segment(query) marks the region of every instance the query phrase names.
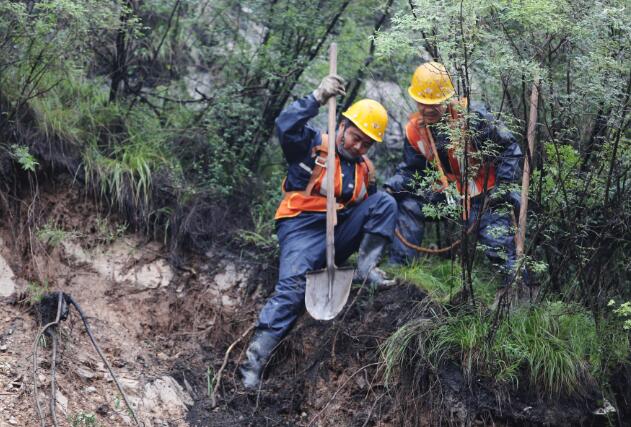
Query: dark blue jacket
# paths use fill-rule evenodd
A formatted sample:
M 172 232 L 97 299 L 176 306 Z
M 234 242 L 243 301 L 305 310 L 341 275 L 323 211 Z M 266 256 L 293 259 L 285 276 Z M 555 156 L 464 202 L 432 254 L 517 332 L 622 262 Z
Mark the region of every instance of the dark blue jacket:
M 297 100 L 283 110 L 276 120 L 276 133 L 282 148 L 288 167 L 287 177 L 285 183 L 285 191 L 297 191 L 305 189 L 311 176 L 311 171 L 315 164 L 314 148 L 322 144 L 321 132 L 312 127 L 309 120 L 317 115 L 320 105 L 311 93 L 307 96 Z M 354 188 L 355 167 L 361 160 L 351 161 L 341 158 L 341 163 L 343 178 L 343 193 L 340 202 L 351 200 Z
M 498 153 L 492 156 L 488 156 L 486 160 L 493 162 L 496 168 L 496 179 L 498 183 L 507 182 L 519 182 L 521 178 L 521 167 L 520 162 L 523 156 L 521 149 L 510 131 L 488 111 L 486 107 L 480 103 L 472 102 L 470 108 L 472 115 L 469 122 L 473 144 L 479 149 L 489 148 L 492 143 L 492 151 Z M 403 162 L 398 165 L 395 175 L 387 181 L 386 186 L 390 188 L 395 192 L 411 191 L 411 185 L 414 181 L 414 176 L 425 176 L 429 163 L 426 158 L 415 150 L 405 137 L 403 151 Z M 449 162 L 447 158 L 447 148 L 450 143 L 447 133 L 439 130 L 437 126 L 433 126 L 431 130 L 435 141 L 437 150 L 445 173 L 451 173 Z

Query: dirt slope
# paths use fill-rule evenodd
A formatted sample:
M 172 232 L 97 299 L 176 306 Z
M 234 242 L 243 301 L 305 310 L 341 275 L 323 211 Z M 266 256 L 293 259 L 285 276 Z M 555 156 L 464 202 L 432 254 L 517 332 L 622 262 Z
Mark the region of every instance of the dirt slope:
M 32 233 L 33 251 L 21 253 L 14 241 L 27 235 L 8 226 L 1 229 L 0 255 L 7 263 L 17 292 L 3 299 L 0 321 L 0 425 L 39 425 L 33 397 L 32 359 L 33 341 L 41 325 L 29 301 L 44 291 L 64 291 L 82 307 L 100 346 L 144 425 L 300 425 L 363 424 L 368 418 L 381 419 L 378 425 L 391 425 L 379 404 L 385 402 L 382 387 L 374 386 L 378 342 L 402 320 L 399 301 L 421 299 L 420 293 L 401 288 L 384 298 L 361 294 L 345 316 L 345 322 L 316 322 L 305 316 L 269 364 L 261 393 L 245 393 L 239 386 L 235 371 L 248 337 L 236 345 L 229 358 L 216 396 L 218 407 L 212 408 L 208 393 L 223 362 L 226 348 L 252 326 L 258 311 L 273 284 L 269 272 L 227 253 L 211 253 L 187 263 L 186 270 L 174 270 L 167 261 L 167 254 L 162 245 L 122 231 L 114 222 L 109 222 L 80 194 L 64 186 L 50 189 L 42 198 L 39 223 L 63 231 L 55 244 L 43 244 L 41 233 Z M 56 413 L 60 425 L 133 425 L 118 391 L 89 341 L 76 311 L 71 308 L 69 317 L 59 326 L 60 340 L 56 362 L 57 400 Z M 51 340 L 49 336 L 38 348 L 37 382 L 39 402 L 50 424 Z
M 35 403 L 32 361 L 33 343 L 42 322 L 31 300 L 44 291 L 64 291 L 83 308 L 99 345 L 111 364 L 140 421 L 145 426 L 365 426 L 429 425 L 600 425 L 604 419 L 591 416 L 592 403 L 579 402 L 550 403 L 518 395 L 500 402 L 484 383 L 469 389 L 456 367 L 446 367 L 439 375 L 443 394 L 439 405 L 429 401 L 418 387 L 409 395 L 385 388 L 378 363 L 379 345 L 398 327 L 418 313 L 417 305 L 425 295 L 415 287 L 399 285 L 376 292 L 353 289 L 350 302 L 338 320 L 321 323 L 303 315 L 290 336 L 283 341 L 267 367 L 260 391 L 247 393 L 241 388 L 236 371 L 258 311 L 274 286 L 274 267 L 244 259 L 219 248 L 202 256 L 190 257 L 182 269 L 173 269 L 164 246 L 127 232 L 112 217 L 110 221 L 70 185 L 58 185 L 43 190 L 35 210 L 38 225 L 15 226 L 15 218 L 4 218 L 0 233 L 0 269 L 4 283 L 8 281 L 17 289 L 9 297 L 0 285 L 0 426 L 39 426 Z M 69 317 L 61 323 L 58 355 L 56 359 L 57 400 L 56 413 L 60 426 L 124 426 L 133 424 L 114 382 L 92 347 L 75 309 L 71 309 Z M 52 340 L 48 336 L 38 348 L 37 381 L 39 402 L 46 417 L 45 425 L 51 425 L 50 398 Z M 210 398 L 228 349 L 233 344 L 215 398 L 215 406 Z M 432 405 L 443 412 L 426 412 Z

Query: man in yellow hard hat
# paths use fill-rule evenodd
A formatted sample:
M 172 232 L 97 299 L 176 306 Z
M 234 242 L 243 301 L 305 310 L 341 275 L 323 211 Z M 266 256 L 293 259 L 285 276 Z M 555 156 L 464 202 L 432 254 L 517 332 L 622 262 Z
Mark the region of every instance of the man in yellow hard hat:
M 345 111 L 332 148 L 328 136 L 313 128 L 308 122 L 317 115 L 320 107 L 331 97 L 345 94 L 343 81 L 339 76 L 331 75 L 324 78 L 318 88 L 311 94 L 292 103 L 276 118 L 276 132 L 288 165 L 288 172 L 282 186 L 284 196 L 275 215 L 280 251 L 279 279 L 274 292 L 261 311 L 255 332 L 246 352 L 246 361 L 240 368 L 245 388 L 254 388 L 258 386 L 263 368 L 277 344 L 289 331 L 304 308 L 306 273 L 324 267 L 326 262 L 326 158 L 329 149 L 336 149 L 335 188 L 338 210 L 335 231 L 335 252 L 338 265 L 359 249 L 357 272 L 360 280 L 376 285 L 382 284 L 385 279 L 381 271 L 375 268 L 386 244 L 391 243 L 396 220 L 396 201 L 387 192 L 375 191 L 374 168 L 366 153 L 373 144 L 382 142 L 387 124 L 387 112 L 378 102 L 368 99 L 358 101 Z
M 513 135 L 481 104 L 470 103 L 468 127 L 464 115 L 467 111 L 467 99 L 456 100 L 454 87 L 445 66 L 436 62 L 428 62 L 415 69 L 408 91 L 409 96 L 416 102 L 417 111 L 411 115 L 406 127 L 403 162 L 398 166 L 396 174 L 386 182 L 386 189 L 397 198 L 398 212 L 397 229 L 406 241 L 418 246 L 423 239 L 424 221 L 423 204 L 452 200 L 445 191 L 451 184 L 458 190 L 468 225 L 478 220 L 478 240 L 486 249 L 486 256 L 504 272 L 505 281 L 512 280 L 516 259 L 513 227 L 511 215 L 486 202 L 491 191 L 495 191 L 500 185 L 518 182 L 521 177 L 520 163 L 522 152 Z M 390 252 L 390 263 L 399 264 L 410 262 L 419 254 L 397 237 L 393 243 Z M 429 190 L 418 190 L 418 180 L 425 176 L 439 176 Z M 516 206 L 519 202 L 519 193 L 508 192 L 502 196 Z M 467 163 L 464 162 L 464 138 L 467 142 Z

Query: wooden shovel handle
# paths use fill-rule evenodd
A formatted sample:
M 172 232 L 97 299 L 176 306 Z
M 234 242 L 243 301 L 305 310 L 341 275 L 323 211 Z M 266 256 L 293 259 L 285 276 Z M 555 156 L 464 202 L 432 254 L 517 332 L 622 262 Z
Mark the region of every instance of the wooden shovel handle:
M 335 168 L 336 138 L 335 134 L 336 110 L 336 97 L 333 96 L 328 99 L 328 138 L 329 144 L 327 158 L 327 172 L 326 176 L 327 182 L 327 202 L 326 225 L 326 245 L 327 267 L 329 279 L 329 299 L 331 296 L 332 288 L 335 272 L 334 260 L 335 258 L 334 233 L 334 228 L 337 221 L 335 193 Z M 337 48 L 336 43 L 332 43 L 330 47 L 329 56 L 329 74 L 337 74 Z

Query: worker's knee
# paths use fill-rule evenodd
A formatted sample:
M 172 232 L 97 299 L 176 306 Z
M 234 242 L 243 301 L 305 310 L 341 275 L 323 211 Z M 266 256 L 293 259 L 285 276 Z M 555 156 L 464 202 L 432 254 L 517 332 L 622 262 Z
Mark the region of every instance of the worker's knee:
M 371 211 L 375 214 L 387 215 L 396 216 L 397 212 L 397 205 L 396 201 L 393 196 L 383 191 L 379 191 L 370 196 L 372 207 Z
M 397 210 L 397 204 L 395 199 L 392 195 L 388 193 L 383 191 L 378 191 L 380 192 L 375 193 L 380 195 L 380 202 L 384 207 L 387 210 L 396 212 Z

